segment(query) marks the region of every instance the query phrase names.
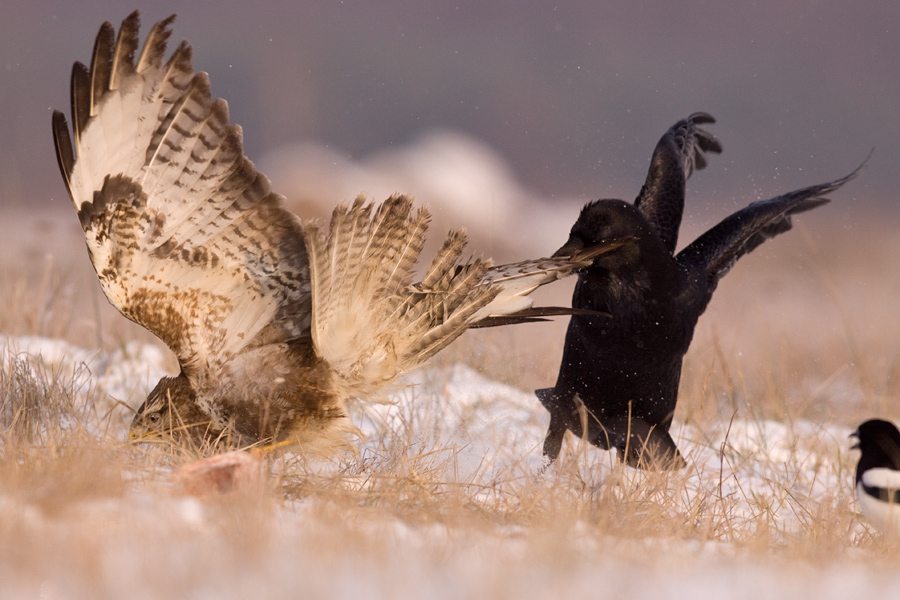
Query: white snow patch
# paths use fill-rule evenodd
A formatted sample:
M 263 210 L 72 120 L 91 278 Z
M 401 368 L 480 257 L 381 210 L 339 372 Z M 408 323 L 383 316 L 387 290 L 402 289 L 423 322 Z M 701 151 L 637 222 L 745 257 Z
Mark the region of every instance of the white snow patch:
M 136 409 L 159 379 L 168 374 L 165 368 L 167 354 L 161 349 L 154 345 L 131 342 L 110 352 L 99 350 L 87 350 L 70 344 L 62 340 L 31 336 L 9 337 L 0 335 L 0 365 L 7 369 L 15 360 L 28 366 L 39 380 L 56 381 L 73 391 L 76 401 L 83 402 L 90 398 L 97 398 L 96 412 L 101 415 L 110 414 L 109 431 L 124 435 L 133 413 L 125 407 Z

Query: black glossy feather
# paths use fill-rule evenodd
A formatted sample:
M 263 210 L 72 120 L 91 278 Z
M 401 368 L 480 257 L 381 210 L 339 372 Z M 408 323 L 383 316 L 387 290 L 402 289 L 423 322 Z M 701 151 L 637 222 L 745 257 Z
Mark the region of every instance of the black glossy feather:
M 697 113 L 668 130 L 656 148 L 651 174 L 635 205 L 619 200 L 596 200 L 584 206 L 561 253 L 611 240 L 632 237 L 633 241 L 613 252 L 598 257 L 590 267 L 580 270 L 572 301 L 573 308 L 609 313 L 610 319 L 576 314 L 570 321 L 556 386 L 536 392 L 552 418 L 543 450 L 552 462 L 557 456 L 567 429 L 602 448 L 614 448 L 629 465 L 645 468 L 678 468 L 685 464 L 668 431 L 675 410 L 683 358 L 690 345 L 696 323 L 706 308 L 719 280 L 738 259 L 767 239 L 791 229 L 791 216 L 826 204 L 826 196 L 857 176 L 862 166 L 843 179 L 799 190 L 768 200 L 755 202 L 720 222 L 677 255 L 672 256 L 677 233 L 669 228 L 680 222 L 685 178 L 705 161 L 705 153 L 721 148 L 714 139 L 693 126 L 711 120 L 710 116 Z M 678 136 L 688 135 L 695 147 L 691 152 L 676 151 Z
M 861 455 L 856 467 L 855 481 L 858 485 L 861 481 L 863 475 L 867 470 L 882 468 L 900 472 L 900 432 L 894 424 L 888 421 L 880 419 L 871 419 L 861 424 L 851 437 L 855 437 L 858 441 L 854 448 L 860 449 Z
M 697 112 L 673 125 L 660 139 L 654 151 L 646 180 L 636 200 L 635 204 L 653 227 L 668 250 L 674 253 L 683 211 L 686 182 L 693 172 L 705 168 L 708 163 L 707 153 L 722 153 L 722 147 L 716 138 L 697 126 L 716 122 L 708 113 Z
M 879 419 L 872 419 L 861 424 L 851 435 L 859 441 L 852 448 L 860 450 L 860 458 L 856 467 L 855 484 L 857 498 L 860 510 L 870 523 L 887 536 L 900 540 L 900 432 L 893 423 Z
M 829 202 L 825 195 L 834 191 L 859 175 L 862 165 L 846 177 L 827 183 L 800 189 L 771 199 L 754 202 L 743 209 L 727 217 L 721 222 L 706 232 L 680 252 L 677 257 L 678 262 L 686 267 L 703 269 L 716 281 L 727 273 L 740 257 L 752 251 L 766 240 L 792 229 L 791 216 L 814 209 Z

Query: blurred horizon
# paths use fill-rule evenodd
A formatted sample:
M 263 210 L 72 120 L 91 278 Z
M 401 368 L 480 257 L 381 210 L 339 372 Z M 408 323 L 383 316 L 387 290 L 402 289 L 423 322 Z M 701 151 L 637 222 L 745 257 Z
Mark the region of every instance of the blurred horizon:
M 180 3 L 166 0 L 142 9 L 142 37 L 155 21 L 178 11 L 169 48 L 186 38 L 194 48 L 194 67 L 210 73 L 214 95 L 228 100 L 232 121 L 244 127 L 246 153 L 273 181 L 274 189 L 294 200 L 288 183 L 297 144 L 320 148 L 352 166 L 369 163 L 388 152 L 426 152 L 423 142 L 439 131 L 471 142 L 515 186 L 511 191 L 541 203 L 551 199 L 579 202 L 606 196 L 632 200 L 640 189 L 655 142 L 670 125 L 694 111 L 708 111 L 719 121 L 707 128 L 721 140 L 725 151 L 689 183 L 688 216 L 711 222 L 753 200 L 844 176 L 876 148 L 863 175 L 840 192 L 841 206 L 828 207 L 831 218 L 850 220 L 864 207 L 892 207 L 900 116 L 899 37 L 900 5 L 870 1 L 856 3 L 766 0 L 729 6 L 703 2 L 570 3 L 556 7 L 539 3 L 415 3 L 396 0 L 376 4 L 267 2 L 264 9 L 233 1 Z M 134 7 L 106 0 L 76 4 L 39 0 L 10 7 L 0 25 L 0 109 L 0 204 L 43 207 L 67 203 L 53 152 L 50 125 L 51 108 L 68 111 L 69 74 L 73 61 L 89 62 L 96 31 L 105 19 L 117 26 Z M 471 174 L 441 161 L 440 148 L 434 149 L 432 187 L 465 179 Z M 327 207 L 379 186 L 360 180 L 360 190 L 321 200 Z

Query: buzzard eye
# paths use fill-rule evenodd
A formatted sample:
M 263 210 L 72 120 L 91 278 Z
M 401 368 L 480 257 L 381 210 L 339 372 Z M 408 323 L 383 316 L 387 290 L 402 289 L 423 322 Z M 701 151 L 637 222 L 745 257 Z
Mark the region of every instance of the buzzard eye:
M 147 418 L 150 423 L 155 425 L 155 424 L 159 422 L 161 416 L 159 412 L 155 412 L 150 414 Z

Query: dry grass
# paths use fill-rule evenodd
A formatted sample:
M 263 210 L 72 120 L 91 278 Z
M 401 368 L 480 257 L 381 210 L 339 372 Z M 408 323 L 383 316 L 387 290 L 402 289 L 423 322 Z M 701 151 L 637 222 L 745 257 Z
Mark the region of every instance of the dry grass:
M 7 597 L 87 598 L 122 597 L 543 597 L 603 592 L 610 597 L 679 589 L 693 596 L 775 597 L 788 588 L 801 596 L 836 597 L 851 583 L 869 591 L 897 585 L 898 548 L 872 532 L 857 514 L 851 488 L 854 463 L 845 436 L 861 419 L 874 415 L 898 419 L 899 321 L 892 312 L 900 278 L 891 265 L 900 241 L 874 223 L 867 240 L 844 238 L 836 225 L 814 238 L 803 229 L 743 260 L 724 281 L 707 315 L 702 318 L 686 364 L 676 426 L 692 467 L 673 474 L 639 474 L 612 464 L 610 455 L 568 439 L 559 464 L 542 475 L 499 438 L 482 440 L 490 454 L 472 469 L 472 447 L 463 437 L 421 433 L 440 429 L 441 408 L 402 402 L 356 454 L 325 462 L 289 454 L 268 460 L 269 481 L 261 492 L 200 500 L 179 495 L 166 478 L 172 469 L 208 452 L 126 444 L 98 392 L 84 387 L 84 374 L 48 370 L 22 356 L 4 363 L 0 372 L 0 577 Z M 31 226 L 50 230 L 51 252 L 37 252 L 29 227 L 19 227 L 22 251 L 0 257 L 0 334 L 59 337 L 79 346 L 113 351 L 132 340 L 153 341 L 105 305 L 82 251 L 76 223 L 47 219 Z M 564 322 L 471 333 L 437 359 L 434 378 L 459 361 L 494 379 L 527 390 L 552 384 L 560 355 Z M 455 416 L 462 424 L 479 417 L 479 407 Z

